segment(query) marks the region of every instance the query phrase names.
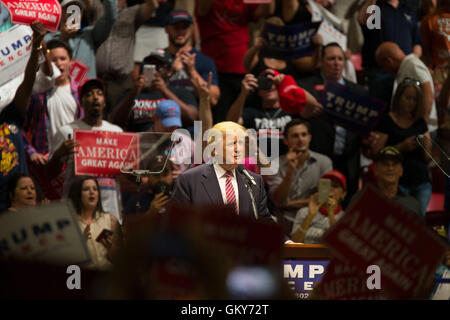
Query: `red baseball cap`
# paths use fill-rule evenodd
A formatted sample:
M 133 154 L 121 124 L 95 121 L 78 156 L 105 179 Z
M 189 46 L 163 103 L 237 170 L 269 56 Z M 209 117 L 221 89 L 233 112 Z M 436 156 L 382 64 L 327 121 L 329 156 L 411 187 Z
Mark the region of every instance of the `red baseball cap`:
M 332 179 L 336 180 L 340 183 L 344 190 L 347 190 L 346 178 L 340 171 L 336 170 L 331 170 L 333 171 L 326 172 L 322 177 L 322 178 L 327 179 Z

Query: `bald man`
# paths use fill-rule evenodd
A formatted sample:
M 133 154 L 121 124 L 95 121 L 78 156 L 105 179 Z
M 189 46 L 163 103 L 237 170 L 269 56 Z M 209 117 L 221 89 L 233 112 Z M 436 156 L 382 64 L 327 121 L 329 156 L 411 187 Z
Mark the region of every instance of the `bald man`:
M 383 70 L 394 75 L 395 79 L 392 96 L 394 96 L 397 86 L 401 82 L 406 78 L 411 78 L 420 81 L 422 89 L 422 104 L 425 108 L 425 119 L 428 124 L 428 129 L 431 132 L 437 129 L 437 117 L 436 108 L 434 100 L 434 86 L 431 74 L 425 64 L 413 54 L 406 55 L 395 42 L 383 42 L 377 49 L 375 54 L 377 63 L 383 68 Z

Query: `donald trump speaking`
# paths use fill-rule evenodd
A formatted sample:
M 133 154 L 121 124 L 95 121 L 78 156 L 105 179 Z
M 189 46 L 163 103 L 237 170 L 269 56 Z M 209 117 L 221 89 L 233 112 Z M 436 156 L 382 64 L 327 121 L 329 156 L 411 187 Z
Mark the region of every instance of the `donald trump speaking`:
M 207 147 L 213 157 L 212 163 L 206 163 L 186 171 L 177 178 L 172 196 L 172 200 L 176 203 L 198 205 L 225 204 L 230 207 L 230 211 L 240 216 L 247 217 L 270 218 L 270 214 L 267 208 L 267 200 L 262 177 L 252 172 L 247 172 L 241 164 L 245 156 L 245 141 L 246 133 L 245 128 L 234 122 L 227 121 L 218 123 L 211 128 Z M 254 198 L 256 213 L 254 211 L 250 191 Z

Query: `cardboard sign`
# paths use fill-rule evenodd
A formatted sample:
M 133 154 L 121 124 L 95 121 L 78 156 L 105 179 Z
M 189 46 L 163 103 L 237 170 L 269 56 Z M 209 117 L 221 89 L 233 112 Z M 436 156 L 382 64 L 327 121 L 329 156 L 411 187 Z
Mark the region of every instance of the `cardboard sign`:
M 89 67 L 79 60 L 73 59 L 73 61 L 69 71 L 69 76 L 76 82 L 80 83 L 86 76 L 89 70 Z
M 15 257 L 63 265 L 78 264 L 90 261 L 90 256 L 86 245 L 86 241 L 79 227 L 77 218 L 71 204 L 67 202 L 55 202 L 48 205 L 42 206 L 30 207 L 17 212 L 6 213 L 0 216 L 0 256 L 5 257 Z
M 367 135 L 373 128 L 383 113 L 385 107 L 384 103 L 373 98 L 367 94 L 365 95 L 350 87 L 341 85 L 333 82 L 329 82 L 326 87 L 321 100 L 324 110 L 332 120 L 344 127 L 357 133 L 363 135 Z
M 0 34 L 0 75 L 1 73 L 0 82 L 0 86 L 4 85 L 24 72 L 31 53 L 32 39 L 32 31 L 30 27 L 19 26 L 15 26 Z
M 133 150 L 128 151 L 132 140 L 135 135 L 134 133 L 129 133 L 89 130 L 84 130 L 74 129 L 75 141 L 80 144 L 77 152 L 74 157 L 75 171 L 75 175 L 91 175 L 99 177 L 113 177 L 119 174 L 121 166 L 126 157 L 130 161 L 132 166 L 135 166 L 139 157 L 139 148 L 138 143 L 133 143 Z
M 266 56 L 276 58 L 288 60 L 289 59 L 293 59 L 313 54 L 314 48 L 311 41 L 312 36 L 316 33 L 320 23 L 307 22 L 299 24 L 287 26 L 278 26 L 266 23 L 263 36 L 269 45 L 263 49 Z
M 334 27 L 328 20 L 324 19 L 320 25 L 320 26 L 317 32 L 322 36 L 323 44 L 325 46 L 330 43 L 335 42 L 337 42 L 345 52 L 346 48 L 347 50 L 347 36 Z
M 283 268 L 284 278 L 287 282 L 290 287 L 294 290 L 295 296 L 299 299 L 307 299 L 312 290 L 316 283 L 320 281 L 325 273 L 329 261 L 313 261 L 285 260 Z
M 418 219 L 415 215 L 397 203 L 386 198 L 373 186 L 368 185 L 354 201 L 348 207 L 344 216 L 324 235 L 323 240 L 328 246 L 334 256 L 343 262 L 347 261 L 356 267 L 358 271 L 366 272 L 368 266 L 375 265 L 381 269 L 381 280 L 382 288 L 392 297 L 400 299 L 409 299 L 413 297 L 430 275 L 434 275 L 435 270 L 443 255 L 448 249 L 447 245 L 430 231 L 423 222 Z
M 30 25 L 37 20 L 41 21 L 44 26 L 49 32 L 57 32 L 60 23 L 62 10 L 59 1 L 55 0 L 1 0 L 7 8 L 11 17 L 11 23 L 18 24 Z

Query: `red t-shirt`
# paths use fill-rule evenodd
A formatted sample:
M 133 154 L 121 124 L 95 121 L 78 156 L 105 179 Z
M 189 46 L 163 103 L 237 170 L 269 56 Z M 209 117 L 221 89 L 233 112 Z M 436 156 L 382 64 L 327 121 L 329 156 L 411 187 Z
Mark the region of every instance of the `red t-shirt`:
M 213 59 L 219 72 L 244 74 L 245 70 L 242 61 L 245 54 L 248 49 L 249 37 L 249 32 L 248 23 L 254 20 L 254 13 L 258 5 L 243 4 L 243 0 L 214 0 L 208 13 L 204 16 L 196 16 L 200 34 L 202 52 Z

